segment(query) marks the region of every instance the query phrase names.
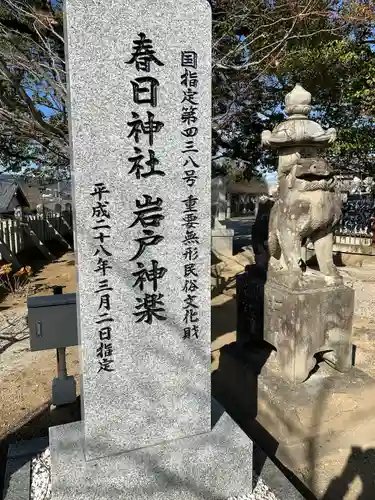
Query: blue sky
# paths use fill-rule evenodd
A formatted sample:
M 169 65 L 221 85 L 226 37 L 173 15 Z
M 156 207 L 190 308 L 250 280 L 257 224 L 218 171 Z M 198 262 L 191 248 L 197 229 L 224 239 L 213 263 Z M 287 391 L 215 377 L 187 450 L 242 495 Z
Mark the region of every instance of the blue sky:
M 54 113 L 55 112 L 51 109 L 47 107 L 42 105 L 38 105 L 37 108 L 47 117 L 49 117 L 53 115 Z M 26 89 L 26 93 L 27 93 L 29 97 L 33 98 L 33 93 L 30 89 Z
M 37 107 L 47 118 L 53 115 L 54 113 L 54 111 L 46 106 L 38 105 Z M 35 168 L 39 167 L 33 162 L 30 162 L 28 169 L 29 168 Z M 28 89 L 26 89 L 26 93 L 32 98 L 33 97 L 33 93 Z
M 277 172 L 272 172 L 264 175 L 266 182 L 271 185 L 275 185 L 277 182 Z

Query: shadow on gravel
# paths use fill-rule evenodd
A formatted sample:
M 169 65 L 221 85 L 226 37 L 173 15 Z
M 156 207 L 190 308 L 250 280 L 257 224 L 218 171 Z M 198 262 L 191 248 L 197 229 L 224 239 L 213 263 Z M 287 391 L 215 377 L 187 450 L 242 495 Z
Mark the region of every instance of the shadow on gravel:
M 362 483 L 362 491 L 356 500 L 373 500 L 375 497 L 375 448 L 362 449 L 361 447 L 352 446 L 351 453 L 348 458 L 347 462 L 340 475 L 334 478 L 331 482 L 327 490 L 321 500 L 344 500 L 350 488 L 351 483 L 358 477 Z

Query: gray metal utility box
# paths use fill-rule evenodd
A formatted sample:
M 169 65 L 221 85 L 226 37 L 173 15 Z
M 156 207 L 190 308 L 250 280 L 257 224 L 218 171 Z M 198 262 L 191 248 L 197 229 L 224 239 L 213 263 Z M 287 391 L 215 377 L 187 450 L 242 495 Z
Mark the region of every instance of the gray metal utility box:
M 27 302 L 28 308 L 28 321 L 30 332 L 30 347 L 31 351 L 36 351 L 66 347 L 78 345 L 77 321 L 76 306 L 76 293 L 42 296 L 29 297 Z

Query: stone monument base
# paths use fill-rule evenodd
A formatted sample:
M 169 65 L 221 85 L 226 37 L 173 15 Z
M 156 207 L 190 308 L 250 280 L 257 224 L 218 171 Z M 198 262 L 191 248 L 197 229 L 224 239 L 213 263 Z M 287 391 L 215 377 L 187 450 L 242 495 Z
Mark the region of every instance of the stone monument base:
M 323 495 L 328 489 L 332 490 L 334 480 L 339 477 L 347 465 L 349 457 L 357 471 L 364 470 L 361 455 L 353 457 L 353 446 L 363 450 L 375 448 L 375 436 L 373 431 L 375 424 L 375 379 L 354 366 L 345 376 L 323 362 L 319 364 L 319 368 L 305 383 L 296 385 L 284 380 L 274 352 L 267 348 L 239 347 L 234 343 L 221 349 L 219 368 L 212 375 L 213 395 L 244 430 L 267 454 L 270 458 L 274 457 L 312 491 L 316 497 L 326 500 L 343 499 L 344 495 L 335 490 L 328 496 Z M 353 490 L 358 494 L 344 497 L 357 500 L 361 484 L 360 480 Z M 372 461 L 371 474 L 367 479 L 374 478 Z M 373 497 L 373 488 L 369 496 L 365 499 Z
M 214 406 L 213 415 L 213 427 L 211 432 L 192 436 L 96 460 L 86 461 L 84 455 L 84 430 L 83 421 L 50 428 L 50 442 L 52 471 L 52 500 L 107 500 L 111 499 L 132 500 L 216 500 L 251 493 L 252 489 L 252 442 L 231 418 L 219 407 Z

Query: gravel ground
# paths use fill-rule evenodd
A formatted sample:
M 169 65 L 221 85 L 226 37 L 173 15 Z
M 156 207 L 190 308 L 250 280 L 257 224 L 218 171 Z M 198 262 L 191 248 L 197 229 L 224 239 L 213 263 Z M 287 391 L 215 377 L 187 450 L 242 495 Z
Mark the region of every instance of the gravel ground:
M 50 453 L 49 449 L 47 449 L 32 461 L 31 495 L 30 500 L 51 500 L 51 470 Z M 254 475 L 253 482 L 256 485 L 252 493 L 246 494 L 236 497 L 231 497 L 227 500 L 279 500 L 267 486 L 262 479 Z
M 252 479 L 256 481 L 256 485 L 252 493 L 243 495 L 236 497 L 232 497 L 227 500 L 285 500 L 283 499 L 279 499 L 268 487 L 263 481 L 260 477 L 255 477 Z
M 363 318 L 368 318 L 373 319 L 373 313 L 375 309 L 375 267 L 367 267 L 361 268 L 353 268 L 347 267 L 339 270 L 344 278 L 345 282 L 351 283 L 355 292 L 355 303 L 354 312 L 356 316 Z
M 0 380 L 4 380 L 5 376 L 19 371 L 22 366 L 23 360 L 28 357 L 29 347 L 29 331 L 27 323 L 27 307 L 12 308 L 6 311 L 0 312 Z M 1 418 L 1 409 L 0 411 L 0 420 Z
M 347 267 L 339 269 L 346 281 L 352 284 L 355 291 L 355 317 L 362 318 L 373 319 L 373 312 L 375 308 L 375 267 L 370 266 L 362 268 Z M 0 353 L 9 345 L 18 342 L 28 335 L 26 320 L 26 311 L 17 310 L 17 314 L 6 311 L 0 314 Z M 50 456 L 48 448 L 45 452 L 32 461 L 31 500 L 51 500 L 50 463 Z M 254 482 L 255 488 L 251 494 L 245 494 L 238 497 L 232 497 L 227 500 L 280 500 L 267 486 L 262 479 L 254 475 Z
M 51 494 L 51 468 L 50 451 L 48 447 L 45 451 L 32 460 L 31 479 L 31 491 L 30 500 L 50 500 L 52 495 Z
M 26 319 L 27 319 L 27 310 L 23 308 L 15 312 L 11 310 L 10 311 L 0 313 L 0 353 L 5 350 L 8 346 L 10 344 L 21 341 L 24 337 L 28 337 L 28 327 Z
M 26 351 L 29 350 L 29 331 L 27 323 L 27 307 L 18 307 L 16 308 L 12 308 L 6 311 L 0 312 L 0 379 L 3 379 L 4 376 L 18 369 Z

